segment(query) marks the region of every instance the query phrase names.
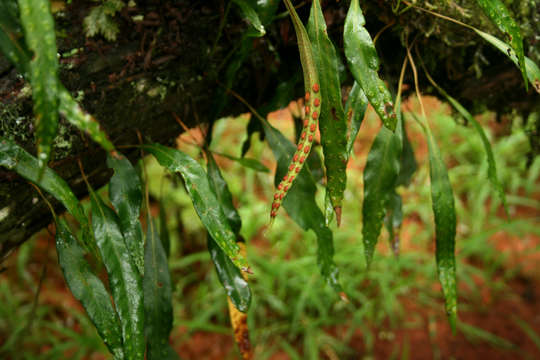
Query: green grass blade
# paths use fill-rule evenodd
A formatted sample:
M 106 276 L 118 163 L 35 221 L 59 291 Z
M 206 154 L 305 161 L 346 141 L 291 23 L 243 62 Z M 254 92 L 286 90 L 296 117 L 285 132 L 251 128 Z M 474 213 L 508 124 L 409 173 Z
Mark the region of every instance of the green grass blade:
M 86 113 L 72 97 L 70 93 L 61 84 L 59 87 L 59 113 L 64 116 L 68 122 L 89 135 L 91 139 L 100 145 L 105 150 L 109 152 L 114 151 L 114 146 L 108 138 L 104 131 L 100 129 L 100 125 L 90 114 Z
M 367 108 L 368 100 L 360 85 L 355 81 L 347 99 L 345 106 L 345 111 L 349 125 L 347 145 L 347 158 L 349 157 L 353 149 L 355 140 L 357 136 Z
M 249 308 L 251 301 L 251 291 L 248 283 L 243 277 L 240 271 L 225 254 L 223 251 L 209 235 L 208 238 L 208 249 L 212 260 L 215 266 L 218 277 L 228 296 L 236 308 L 240 311 L 245 313 Z
M 78 244 L 76 239 L 72 234 L 66 222 L 62 219 L 57 219 L 56 242 L 56 247 L 58 255 L 58 260 L 67 284 L 75 298 L 81 302 L 93 324 L 115 359 L 123 359 L 124 355 L 122 347 L 122 336 L 120 322 L 110 300 L 110 296 L 101 280 L 92 272 L 89 265 L 84 257 L 84 251 Z
M 315 0 L 312 4 L 307 30 L 311 43 L 312 51 L 316 66 L 318 70 L 322 98 L 319 122 L 319 128 L 321 135 L 321 142 L 323 150 L 327 181 L 326 186 L 327 193 L 336 214 L 338 225 L 340 222 L 341 210 L 346 183 L 347 150 L 347 125 L 341 97 L 341 89 L 338 66 L 339 62 L 335 48 L 328 36 L 326 24 L 319 0 Z
M 501 0 L 477 0 L 477 2 L 484 12 L 501 31 L 502 31 L 509 41 L 517 55 L 518 62 L 518 66 L 521 70 L 526 89 L 528 88 L 527 75 L 527 70 L 525 64 L 523 41 L 519 25 L 514 20 L 506 7 Z
M 66 209 L 79 223 L 83 231 L 83 242 L 89 249 L 93 249 L 93 238 L 88 220 L 77 198 L 73 193 L 68 184 L 50 168 L 46 168 L 41 175 L 38 165 L 38 160 L 11 140 L 0 137 L 0 165 L 17 173 L 22 177 L 35 184 L 50 194 L 63 204 Z
M 306 166 L 304 166 L 283 201 L 283 205 L 290 217 L 300 226 L 306 231 L 312 229 L 317 236 L 318 247 L 317 254 L 317 263 L 323 277 L 336 291 L 341 292 L 342 288 L 338 279 L 339 275 L 339 271 L 333 259 L 334 252 L 332 231 L 325 224 L 325 219 L 315 200 L 316 185 L 314 180 Z M 267 140 L 277 161 L 277 167 L 275 179 L 275 184 L 278 184 L 283 175 L 287 173 L 287 167 L 295 150 L 295 146 L 276 129 L 264 121 L 263 126 Z
M 27 47 L 34 53 L 29 65 L 30 75 L 30 81 L 34 103 L 34 112 L 36 120 L 36 134 L 38 146 L 38 155 L 39 167 L 43 170 L 50 156 L 53 141 L 56 135 L 58 123 L 58 92 L 59 88 L 57 51 L 54 22 L 50 9 L 50 4 L 48 0 L 19 0 L 21 24 L 24 30 Z
M 121 323 L 124 348 L 126 358 L 135 360 L 144 358 L 145 349 L 144 330 L 144 312 L 142 280 L 130 255 L 120 229 L 119 220 L 113 210 L 107 206 L 95 192 L 90 189 L 92 216 L 92 224 L 96 241 L 104 264 L 108 274 L 109 282 L 115 305 Z
M 355 80 L 359 83 L 373 107 L 383 122 L 386 127 L 393 131 L 395 130 L 397 120 L 391 95 L 385 84 L 378 76 L 379 60 L 377 53 L 372 40 L 368 32 L 365 28 L 365 20 L 359 5 L 358 0 L 352 0 L 347 15 L 344 26 L 344 40 L 345 54 L 351 71 Z
M 457 300 L 456 277 L 455 248 L 456 224 L 456 217 L 453 192 L 448 176 L 447 170 L 442 158 L 438 147 L 430 131 L 426 128 L 426 134 L 429 151 L 430 173 L 432 205 L 435 221 L 436 243 L 436 259 L 439 278 L 445 300 L 445 305 L 448 318 L 453 331 L 455 331 L 457 316 Z
M 118 158 L 109 155 L 107 159 L 107 165 L 115 171 L 110 180 L 109 187 L 109 196 L 110 200 L 117 212 L 122 233 L 124 237 L 129 253 L 133 260 L 140 274 L 144 274 L 144 242 L 142 228 L 139 219 L 143 199 L 141 183 L 137 172 L 128 159 L 124 157 Z
M 494 36 L 484 32 L 477 29 L 474 29 L 475 32 L 492 45 L 507 56 L 520 68 L 520 63 L 515 51 L 503 41 Z M 525 57 L 524 62 L 526 70 L 526 74 L 534 89 L 540 94 L 540 69 L 537 64 L 533 62 L 529 57 Z
M 540 351 L 540 336 L 527 322 L 516 316 L 511 317 L 514 321 L 521 329 L 531 340 L 536 346 Z
M 143 145 L 142 149 L 152 154 L 158 161 L 160 165 L 172 172 L 178 172 L 183 178 L 186 185 L 186 189 L 192 200 L 195 209 L 205 227 L 212 237 L 236 266 L 242 269 L 247 269 L 248 265 L 246 259 L 239 254 L 239 248 L 235 241 L 236 237 L 230 226 L 217 198 L 215 193 L 212 189 L 206 173 L 200 164 L 192 158 L 178 150 L 166 147 L 159 144 L 152 144 L 148 145 Z
M 371 147 L 364 172 L 364 199 L 362 208 L 363 220 L 363 224 L 362 231 L 366 262 L 369 267 L 373 257 L 375 247 L 380 233 L 384 218 L 387 204 L 394 189 L 396 181 L 400 168 L 400 163 L 401 145 L 398 135 L 393 133 L 385 127 L 382 126 Z
M 256 11 L 248 1 L 244 0 L 232 0 L 240 9 L 242 13 L 245 18 L 252 26 L 256 32 L 253 33 L 253 36 L 257 37 L 261 37 L 265 35 L 266 31 Z
M 168 265 L 167 257 L 154 220 L 149 217 L 144 257 L 145 262 L 143 283 L 144 297 L 145 331 L 147 346 L 147 359 L 150 360 L 162 359 L 166 358 L 169 350 L 169 334 L 172 329 L 173 317 L 171 280 Z
M 241 158 L 235 157 L 224 153 L 220 153 L 214 152 L 213 153 L 239 163 L 241 165 L 247 168 L 249 168 L 256 171 L 266 173 L 270 172 L 270 170 L 258 160 L 251 158 L 239 157 Z

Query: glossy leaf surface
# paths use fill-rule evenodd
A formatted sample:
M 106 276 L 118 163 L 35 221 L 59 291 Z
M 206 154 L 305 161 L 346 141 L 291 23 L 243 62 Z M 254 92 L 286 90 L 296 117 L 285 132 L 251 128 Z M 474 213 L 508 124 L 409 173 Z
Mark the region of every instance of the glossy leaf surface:
M 216 154 L 227 158 L 233 161 L 237 162 L 243 166 L 257 171 L 266 173 L 270 172 L 270 170 L 258 160 L 253 158 L 248 158 L 242 157 L 240 158 L 232 156 L 227 154 L 213 152 Z
M 73 193 L 68 184 L 51 169 L 47 167 L 41 175 L 40 172 L 37 159 L 11 140 L 0 138 L 0 165 L 17 173 L 22 177 L 35 184 L 50 194 L 64 205 L 66 209 L 80 224 L 83 231 L 84 243 L 91 248 L 93 243 L 91 231 L 88 220 L 77 198 Z
M 432 204 L 435 222 L 436 242 L 436 257 L 439 279 L 442 287 L 447 315 L 451 326 L 454 331 L 457 317 L 457 300 L 456 277 L 455 249 L 456 219 L 454 200 L 452 188 L 448 176 L 446 167 L 441 157 L 439 149 L 429 130 L 427 136 L 429 152 L 431 189 Z
M 218 246 L 213 238 L 209 234 L 207 242 L 210 254 L 220 280 L 228 296 L 234 305 L 239 311 L 243 312 L 247 311 L 251 302 L 251 292 L 248 284 L 241 272 L 224 253 L 222 249 Z M 233 203 L 232 196 L 226 182 L 222 176 L 218 166 L 211 153 L 207 150 L 207 170 L 210 183 L 217 196 L 219 202 L 238 241 L 239 232 L 241 228 L 241 219 Z
M 172 298 L 172 289 L 167 257 L 154 220 L 149 218 L 148 224 L 144 258 L 145 263 L 143 284 L 144 294 L 145 330 L 147 345 L 147 360 L 158 360 L 167 358 L 169 350 L 169 335 L 172 328 L 173 319 Z
M 105 150 L 109 152 L 114 150 L 114 146 L 108 138 L 104 131 L 100 127 L 99 123 L 89 114 L 84 111 L 81 107 L 73 98 L 69 92 L 61 85 L 59 85 L 59 113 L 64 116 L 68 122 L 89 135 L 91 139 L 100 145 Z
M 364 197 L 362 209 L 363 221 L 362 233 L 367 266 L 371 263 L 375 247 L 380 233 L 389 199 L 394 190 L 400 167 L 401 144 L 398 135 L 394 133 L 382 126 L 374 141 L 370 150 L 364 172 Z
M 108 207 L 96 193 L 90 189 L 92 216 L 92 225 L 97 245 L 100 251 L 103 262 L 107 271 L 110 287 L 113 296 L 115 307 L 121 322 L 124 350 L 126 358 L 135 360 L 144 359 L 145 348 L 144 331 L 144 311 L 142 279 L 130 255 L 122 234 L 117 216 L 112 209 Z
M 326 24 L 319 0 L 313 0 L 307 30 L 312 46 L 312 52 L 318 71 L 322 98 L 319 122 L 319 127 L 324 156 L 324 162 L 326 170 L 326 187 L 329 198 L 336 212 L 338 225 L 340 221 L 342 203 L 347 179 L 346 175 L 347 155 L 346 149 L 347 141 L 347 126 L 345 114 L 342 103 L 338 64 L 339 63 L 336 51 L 332 42 L 328 37 Z
M 475 28 L 475 32 L 511 59 L 518 67 L 520 66 L 519 59 L 516 54 L 514 50 L 503 41 L 489 34 L 476 29 Z M 525 57 L 524 62 L 526 70 L 526 74 L 529 81 L 537 92 L 540 93 L 540 69 L 537 64 L 533 62 L 529 57 Z
M 116 359 L 123 359 L 124 355 L 122 347 L 122 334 L 119 320 L 111 302 L 110 296 L 101 280 L 92 272 L 90 267 L 84 256 L 84 251 L 78 244 L 77 240 L 72 234 L 66 222 L 62 219 L 58 219 L 56 224 L 56 247 L 58 255 L 58 261 L 63 273 L 67 284 L 75 298 L 80 301 L 98 332 L 100 336 Z
M 142 145 L 142 149 L 152 154 L 158 161 L 163 166 L 172 172 L 178 172 L 182 177 L 186 185 L 186 189 L 191 198 L 195 209 L 203 224 L 212 237 L 238 268 L 247 268 L 247 262 L 245 258 L 239 255 L 239 248 L 235 241 L 236 237 L 230 226 L 217 198 L 215 193 L 212 189 L 206 173 L 199 163 L 192 158 L 180 151 L 157 144 Z
M 344 27 L 344 40 L 345 54 L 351 71 L 355 80 L 361 86 L 370 102 L 386 127 L 393 131 L 396 126 L 396 116 L 391 95 L 383 81 L 379 77 L 378 73 L 379 65 L 379 59 L 370 35 L 364 26 L 365 20 L 359 5 L 358 0 L 352 0 L 349 8 Z
M 109 187 L 109 196 L 110 200 L 117 212 L 121 230 L 125 240 L 130 255 L 135 263 L 140 274 L 144 274 L 144 243 L 142 227 L 139 219 L 141 207 L 143 199 L 141 183 L 137 172 L 128 159 L 124 157 L 118 158 L 109 155 L 107 158 L 107 165 L 115 171 L 110 180 Z
M 513 49 L 517 55 L 518 62 L 518 66 L 521 70 L 526 89 L 527 87 L 527 70 L 525 64 L 523 44 L 523 41 L 520 28 L 514 20 L 506 7 L 501 0 L 477 0 L 477 2 L 484 12 L 496 25 L 504 34 L 507 38 L 512 46 Z
M 50 9 L 50 4 L 48 0 L 18 0 L 20 12 L 21 23 L 24 30 L 26 45 L 33 55 L 29 63 L 29 78 L 32 89 L 32 96 L 34 103 L 34 112 L 36 123 L 36 134 L 38 145 L 38 159 L 40 168 L 44 168 L 49 158 L 58 125 L 58 92 L 59 88 L 57 51 L 54 21 Z

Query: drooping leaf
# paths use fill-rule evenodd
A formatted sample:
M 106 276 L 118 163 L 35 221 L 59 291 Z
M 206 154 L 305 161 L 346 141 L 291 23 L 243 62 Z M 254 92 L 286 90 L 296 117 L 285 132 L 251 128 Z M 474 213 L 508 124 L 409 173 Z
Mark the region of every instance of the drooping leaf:
M 345 107 L 345 112 L 349 123 L 347 145 L 347 159 L 350 155 L 353 147 L 367 108 L 368 100 L 360 85 L 355 81 L 347 99 Z
M 218 277 L 228 296 L 236 308 L 240 311 L 245 313 L 249 308 L 251 301 L 251 292 L 248 283 L 243 277 L 241 272 L 230 260 L 223 251 L 209 235 L 207 239 L 208 248 L 213 262 L 215 266 Z
M 109 185 L 109 196 L 110 200 L 117 212 L 121 230 L 125 240 L 129 253 L 133 260 L 140 274 L 144 274 L 144 245 L 143 232 L 139 218 L 143 198 L 142 193 L 141 183 L 137 172 L 128 159 L 124 157 L 119 158 L 108 155 L 107 160 L 107 165 L 115 171 L 111 179 Z
M 251 292 L 248 284 L 241 272 L 225 254 L 212 237 L 208 234 L 208 248 L 219 278 L 230 300 L 237 309 L 242 312 L 247 312 L 251 301 Z M 238 241 L 239 233 L 241 226 L 241 219 L 233 203 L 232 197 L 227 184 L 222 175 L 217 164 L 210 151 L 206 151 L 208 176 L 211 187 L 215 192 L 218 200 Z
M 312 52 L 319 75 L 321 98 L 322 96 L 319 123 L 326 173 L 326 189 L 335 212 L 338 225 L 340 224 L 342 202 L 347 180 L 346 174 L 347 156 L 346 148 L 347 142 L 347 124 L 342 103 L 337 54 L 333 44 L 327 34 L 326 24 L 319 0 L 313 0 L 307 29 L 311 44 Z
M 372 40 L 368 32 L 365 28 L 365 20 L 359 5 L 358 0 L 352 0 L 347 15 L 344 26 L 344 40 L 345 54 L 352 74 L 356 82 L 361 86 L 370 102 L 386 127 L 393 131 L 396 126 L 396 116 L 391 95 L 383 81 L 379 77 L 378 73 L 379 65 L 379 59 Z
M 199 163 L 181 151 L 163 146 L 159 144 L 142 145 L 142 149 L 152 154 L 158 161 L 163 166 L 172 172 L 177 172 L 181 175 L 185 182 L 187 191 L 191 198 L 195 209 L 205 227 L 212 237 L 238 268 L 247 268 L 247 262 L 245 258 L 239 255 L 239 248 L 235 241 L 235 235 L 230 226 L 226 217 L 214 192 L 211 187 L 206 173 Z
M 58 219 L 56 223 L 56 247 L 58 255 L 58 261 L 63 273 L 67 284 L 75 298 L 81 302 L 87 313 L 90 319 L 96 328 L 100 336 L 116 359 L 124 359 L 124 355 L 122 347 L 122 333 L 119 320 L 110 300 L 110 296 L 101 280 L 92 272 L 89 265 L 84 257 L 84 251 L 78 244 L 77 240 L 72 234 L 68 226 L 63 219 Z
M 216 162 L 210 151 L 206 151 L 208 179 L 211 187 L 214 191 L 232 230 L 237 235 L 239 234 L 241 227 L 241 218 L 233 204 L 232 195 L 225 180 L 222 175 Z
M 341 292 L 342 288 L 338 281 L 339 272 L 337 267 L 333 260 L 334 249 L 333 246 L 333 235 L 331 231 L 325 224 L 324 215 L 318 207 L 315 200 L 316 186 L 315 182 L 306 166 L 304 166 L 283 201 L 283 205 L 290 217 L 301 227 L 306 231 L 312 229 L 317 236 L 318 247 L 317 252 L 317 263 L 324 278 L 336 291 Z M 275 179 L 276 186 L 282 177 L 287 171 L 287 167 L 295 150 L 295 146 L 276 129 L 265 121 L 263 125 L 267 140 L 277 161 L 277 167 Z
M 395 255 L 399 255 L 399 247 L 400 243 L 399 234 L 399 230 L 402 224 L 403 219 L 402 204 L 402 199 L 400 195 L 394 191 L 394 192 L 389 195 L 389 199 L 387 205 L 386 212 L 386 216 L 384 219 L 384 223 L 386 227 L 389 234 L 389 238 L 390 246 L 392 250 Z
M 265 35 L 266 31 L 260 20 L 258 15 L 256 11 L 250 2 L 246 0 L 232 0 L 240 9 L 242 13 L 245 18 L 252 26 L 255 31 L 252 36 L 260 37 Z
M 89 188 L 91 201 L 92 217 L 92 225 L 97 245 L 107 272 L 116 310 L 120 318 L 125 355 L 127 359 L 143 360 L 145 351 L 144 328 L 144 309 L 142 280 L 134 262 L 130 255 L 121 231 L 118 218 L 112 209 L 105 205 L 102 199 L 93 191 Z
M 66 209 L 79 223 L 83 231 L 83 243 L 91 250 L 94 248 L 92 238 L 93 238 L 88 220 L 77 198 L 73 193 L 68 184 L 51 169 L 46 167 L 41 177 L 38 165 L 38 160 L 11 140 L 0 137 L 0 165 L 6 168 L 14 171 L 24 178 L 32 182 L 50 194 L 63 204 Z
M 267 173 L 271 171 L 264 165 L 259 161 L 257 159 L 241 157 L 242 158 L 235 157 L 224 153 L 220 153 L 214 152 L 214 153 L 227 158 L 238 163 L 247 168 L 250 168 L 257 171 Z
M 502 202 L 507 214 L 508 214 L 508 208 L 504 189 L 498 178 L 497 171 L 496 162 L 491 145 L 481 125 L 458 101 L 452 97 L 443 89 L 433 82 L 432 82 L 438 90 L 459 113 L 470 123 L 471 123 L 478 134 L 482 142 L 487 156 L 488 168 L 488 178 L 495 189 Z
M 453 331 L 455 331 L 457 316 L 457 300 L 456 277 L 455 249 L 456 219 L 454 200 L 452 188 L 448 176 L 446 168 L 440 154 L 439 149 L 429 130 L 426 133 L 429 151 L 431 192 L 433 210 L 435 222 L 436 244 L 436 259 L 439 278 L 445 300 L 445 305 L 448 318 Z
M 477 29 L 474 29 L 477 34 L 478 34 L 496 48 L 507 56 L 520 68 L 520 62 L 514 50 L 504 42 L 494 36 L 484 32 Z M 526 57 L 525 56 L 524 61 L 526 72 L 527 77 L 537 92 L 540 93 L 540 69 L 537 64 L 533 62 L 530 58 Z
M 167 224 L 167 215 L 166 210 L 164 205 L 164 201 L 160 201 L 159 204 L 160 211 L 159 214 L 159 232 L 163 247 L 167 258 L 169 258 L 170 254 L 170 249 L 171 245 L 170 236 L 169 230 Z
M 397 177 L 399 173 L 400 166 L 401 144 L 398 135 L 393 133 L 385 127 L 381 127 L 379 132 L 374 141 L 370 150 L 364 172 L 364 197 L 362 209 L 363 219 L 362 233 L 366 260 L 368 266 L 370 265 L 383 222 L 387 205 L 391 195 L 394 191 Z
M 527 89 L 527 70 L 525 64 L 523 42 L 519 25 L 515 22 L 510 13 L 501 0 L 477 0 L 477 2 L 484 12 L 492 21 L 504 34 L 506 36 L 517 56 L 518 62 L 518 66 L 521 70 L 526 89 Z
M 166 358 L 169 351 L 169 337 L 172 327 L 173 317 L 171 280 L 169 270 L 167 257 L 154 220 L 149 217 L 145 249 L 144 260 L 145 265 L 143 282 L 144 296 L 145 330 L 147 345 L 147 360 L 160 360 Z
M 63 115 L 68 122 L 89 135 L 91 139 L 100 145 L 105 150 L 109 152 L 114 151 L 114 146 L 108 138 L 104 131 L 100 129 L 99 123 L 89 114 L 85 112 L 66 89 L 60 83 L 59 88 L 59 111 L 61 115 Z
M 38 155 L 39 167 L 43 169 L 49 158 L 58 125 L 58 88 L 59 90 L 57 53 L 54 21 L 50 9 L 50 4 L 48 0 L 18 0 L 20 12 L 21 23 L 24 30 L 26 44 L 29 50 L 33 51 L 33 56 L 29 64 L 29 78 L 32 89 L 32 95 L 34 103 L 34 113 L 36 121 L 36 134 L 38 146 Z

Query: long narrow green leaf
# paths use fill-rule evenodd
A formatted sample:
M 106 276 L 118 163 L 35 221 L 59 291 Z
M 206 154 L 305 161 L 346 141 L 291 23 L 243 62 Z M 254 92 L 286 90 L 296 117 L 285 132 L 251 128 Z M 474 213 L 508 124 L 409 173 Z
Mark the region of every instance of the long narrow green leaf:
M 518 60 L 518 65 L 521 70 L 526 90 L 528 85 L 527 78 L 527 70 L 525 64 L 523 42 L 521 32 L 519 27 L 512 17 L 510 13 L 501 0 L 477 0 L 477 2 L 484 12 L 497 26 L 505 35 L 510 42 L 514 51 L 516 52 Z
M 474 128 L 477 132 L 481 139 L 487 156 L 488 168 L 488 178 L 494 187 L 503 204 L 503 205 L 508 215 L 508 208 L 504 189 L 498 178 L 497 171 L 496 162 L 491 145 L 481 125 L 458 101 L 449 95 L 446 91 L 435 84 L 435 86 L 438 90 L 448 101 L 468 122 L 472 124 Z
M 70 93 L 60 84 L 59 87 L 59 113 L 65 117 L 68 122 L 89 135 L 91 139 L 97 143 L 105 150 L 109 152 L 114 151 L 114 146 L 108 138 L 104 131 L 100 129 L 100 125 L 90 114 L 86 113 L 72 97 Z
M 91 231 L 88 220 L 77 198 L 73 193 L 68 184 L 50 168 L 46 168 L 41 175 L 38 165 L 38 160 L 11 140 L 0 137 L 0 165 L 6 168 L 14 171 L 24 178 L 34 183 L 60 201 L 71 215 L 79 222 L 83 232 L 83 240 L 85 244 L 89 249 L 93 249 L 93 244 Z
M 349 66 L 354 78 L 361 86 L 370 102 L 386 127 L 393 131 L 395 130 L 397 120 L 391 95 L 383 81 L 378 77 L 379 59 L 372 40 L 367 30 L 364 28 L 365 20 L 359 5 L 358 0 L 352 0 L 349 8 L 344 27 L 344 41 L 345 53 Z
M 58 260 L 67 284 L 75 298 L 81 302 L 94 326 L 116 360 L 125 358 L 122 347 L 122 334 L 119 320 L 110 300 L 110 296 L 102 282 L 91 270 L 89 265 L 84 257 L 84 251 L 78 244 L 76 239 L 72 234 L 68 226 L 63 219 L 57 219 L 56 243 L 56 247 L 58 255 Z
M 327 193 L 336 214 L 338 226 L 340 222 L 342 202 L 347 180 L 346 174 L 347 156 L 347 124 L 342 103 L 337 54 L 334 46 L 327 34 L 327 28 L 319 0 L 312 1 L 311 13 L 308 22 L 307 30 L 311 43 L 313 56 L 319 73 L 320 89 L 322 98 L 319 122 L 319 127 L 321 135 L 321 142 L 323 149 L 327 180 L 326 187 Z
M 243 15 L 246 19 L 253 27 L 257 31 L 252 36 L 260 37 L 265 35 L 266 31 L 260 20 L 258 15 L 256 11 L 253 7 L 248 1 L 244 0 L 232 0 L 240 9 Z
M 325 219 L 315 200 L 316 185 L 314 180 L 306 166 L 304 166 L 283 201 L 283 205 L 290 217 L 301 227 L 306 231 L 312 229 L 317 236 L 318 247 L 317 252 L 317 263 L 324 278 L 336 291 L 341 292 L 342 288 L 338 279 L 339 275 L 339 271 L 333 260 L 334 251 L 333 244 L 333 236 L 332 232 L 325 224 Z M 284 174 L 287 173 L 287 168 L 296 147 L 276 129 L 264 120 L 263 125 L 267 140 L 277 161 L 277 167 L 275 179 L 276 186 Z
M 225 180 L 222 175 L 216 162 L 210 151 L 206 151 L 207 163 L 207 170 L 209 182 L 211 187 L 215 193 L 218 201 L 221 206 L 226 217 L 233 232 L 237 235 L 239 234 L 241 227 L 241 218 L 233 204 L 232 195 Z
M 347 159 L 350 155 L 352 150 L 358 133 L 366 111 L 367 110 L 368 100 L 360 85 L 355 81 L 347 99 L 345 107 L 345 111 L 349 124 L 348 128 L 347 151 Z
M 386 227 L 389 234 L 389 240 L 391 248 L 395 255 L 399 255 L 399 233 L 395 233 L 400 229 L 403 219 L 402 203 L 402 199 L 400 195 L 394 191 L 388 196 L 389 198 L 387 205 L 386 212 L 386 216 L 384 219 L 384 223 Z
M 477 29 L 474 29 L 475 32 L 491 44 L 496 48 L 507 56 L 520 68 L 520 63 L 515 51 L 509 46 L 504 42 L 496 37 L 484 32 Z M 525 57 L 524 62 L 526 70 L 526 74 L 534 89 L 540 94 L 540 69 L 537 64 L 533 62 L 529 57 Z
M 166 147 L 159 144 L 142 145 L 144 150 L 152 154 L 158 161 L 163 166 L 172 172 L 178 172 L 183 177 L 187 191 L 191 198 L 195 209 L 201 220 L 201 221 L 212 237 L 236 266 L 243 270 L 247 269 L 247 260 L 239 254 L 239 248 L 235 241 L 235 236 L 222 209 L 214 191 L 212 190 L 206 173 L 199 163 L 189 156 L 178 150 Z
M 147 341 L 147 360 L 160 360 L 166 358 L 169 351 L 169 336 L 172 329 L 173 318 L 171 281 L 166 254 L 164 249 L 154 220 L 149 217 L 144 259 L 145 263 L 143 284 L 144 294 L 145 328 L 145 333 Z
M 228 296 L 236 308 L 240 311 L 245 313 L 249 308 L 251 301 L 251 291 L 248 282 L 243 277 L 240 271 L 225 254 L 223 251 L 212 238 L 208 234 L 207 243 L 209 252 L 212 260 L 215 266 L 218 277 Z
M 399 123 L 401 123 L 401 130 L 396 132 L 400 135 L 402 143 L 402 150 L 400 159 L 400 171 L 398 177 L 396 181 L 396 186 L 407 186 L 410 184 L 412 177 L 415 172 L 417 168 L 417 163 L 414 154 L 414 150 L 411 144 L 406 130 L 405 123 L 402 119 L 402 115 L 398 114 L 399 118 L 400 118 Z
M 117 216 L 112 209 L 105 205 L 100 197 L 90 189 L 92 216 L 92 224 L 97 245 L 107 272 L 116 310 L 120 318 L 125 355 L 127 359 L 144 359 L 145 348 L 144 331 L 144 312 L 142 280 L 130 255 L 122 234 Z
M 0 50 L 16 67 L 18 71 L 26 77 L 29 75 L 30 52 L 23 41 L 17 41 L 23 38 L 23 31 L 18 21 L 19 17 L 17 2 L 13 1 L 0 1 Z
M 385 127 L 382 127 L 375 139 L 370 150 L 364 172 L 364 197 L 362 209 L 363 219 L 362 233 L 366 260 L 368 267 L 371 263 L 374 251 L 381 229 L 387 205 L 391 195 L 394 191 L 397 177 L 399 173 L 400 167 L 401 144 L 398 135 L 393 133 Z
M 109 185 L 109 197 L 118 214 L 121 230 L 125 240 L 129 253 L 137 267 L 140 274 L 144 274 L 144 245 L 143 232 L 139 218 L 143 198 L 141 184 L 138 173 L 131 164 L 129 160 L 124 157 L 118 158 L 109 155 L 107 159 L 107 165 L 115 171 L 111 179 Z
M 442 159 L 437 145 L 430 131 L 426 128 L 426 134 L 429 150 L 430 172 L 431 190 L 432 204 L 435 222 L 436 242 L 436 259 L 439 277 L 445 300 L 445 305 L 448 318 L 453 331 L 455 331 L 457 316 L 457 299 L 456 276 L 455 250 L 456 218 L 453 191 L 450 183 L 445 165 Z
M 48 0 L 19 0 L 21 22 L 24 29 L 26 45 L 33 52 L 33 56 L 29 64 L 32 95 L 34 102 L 34 112 L 36 119 L 36 133 L 38 145 L 38 159 L 40 168 L 43 169 L 49 158 L 58 123 L 58 64 L 54 21 L 50 9 L 50 4 Z
M 16 66 L 18 70 L 25 78 L 29 78 L 30 68 L 31 53 L 24 42 L 20 41 L 23 37 L 21 28 L 17 20 L 18 16 L 15 16 L 18 12 L 15 6 L 16 2 L 0 2 L 0 49 L 12 63 Z M 105 133 L 101 130 L 98 122 L 90 115 L 84 112 L 80 106 L 62 84 L 58 83 L 58 112 L 65 117 L 67 121 L 89 135 L 91 139 L 100 145 L 107 151 L 114 151 L 114 146 L 110 141 Z
M 251 292 L 248 283 L 244 278 L 240 271 L 225 254 L 212 237 L 208 234 L 208 248 L 219 278 L 228 296 L 236 308 L 243 313 L 248 311 L 251 300 Z M 219 202 L 238 241 L 239 233 L 241 226 L 241 219 L 232 201 L 232 195 L 229 190 L 228 186 L 221 173 L 211 153 L 207 150 L 207 170 L 210 183 L 217 196 Z

